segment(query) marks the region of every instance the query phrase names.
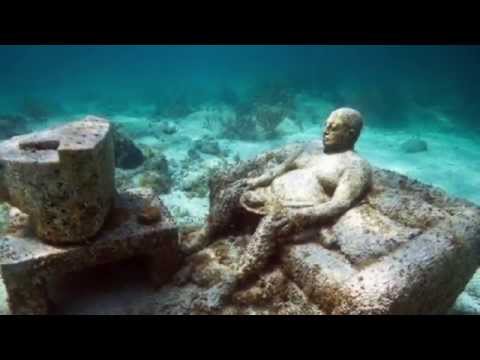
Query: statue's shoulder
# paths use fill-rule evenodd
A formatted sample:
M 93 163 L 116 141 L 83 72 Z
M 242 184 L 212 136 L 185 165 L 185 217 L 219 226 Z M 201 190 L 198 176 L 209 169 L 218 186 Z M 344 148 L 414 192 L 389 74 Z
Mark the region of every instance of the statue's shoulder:
M 363 172 L 370 173 L 373 171 L 371 166 L 368 160 L 364 158 L 356 152 L 355 151 L 351 151 L 349 155 L 351 159 L 351 165 Z
M 355 151 L 349 151 L 349 154 L 352 159 L 357 162 L 362 163 L 368 163 L 368 161 L 363 157 Z

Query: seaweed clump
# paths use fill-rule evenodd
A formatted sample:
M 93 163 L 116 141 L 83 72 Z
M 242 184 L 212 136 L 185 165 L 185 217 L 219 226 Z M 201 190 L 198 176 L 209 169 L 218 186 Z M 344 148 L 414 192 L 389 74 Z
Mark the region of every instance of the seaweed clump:
M 288 113 L 286 109 L 280 106 L 274 105 L 269 105 L 261 104 L 257 106 L 255 116 L 257 123 L 263 131 L 266 138 L 272 138 L 276 137 L 277 133 L 277 129 L 280 123 L 284 120 Z
M 245 113 L 236 113 L 233 117 L 229 118 L 222 123 L 222 135 L 226 138 L 232 139 L 255 140 L 257 139 L 257 135 L 256 122 L 253 114 Z
M 257 131 L 253 104 L 244 102 L 240 102 L 230 108 L 233 109 L 233 113 L 226 114 L 211 112 L 205 115 L 203 127 L 210 130 L 219 132 L 220 136 L 228 139 L 251 140 L 257 140 Z
M 252 140 L 256 140 L 260 134 L 259 129 L 266 138 L 275 138 L 278 134 L 277 128 L 283 120 L 288 117 L 303 131 L 303 124 L 301 119 L 295 116 L 295 96 L 291 89 L 284 84 L 277 82 L 258 84 L 246 98 L 241 100 L 231 89 L 223 89 L 221 96 L 221 101 L 228 105 L 233 111 L 233 116 L 207 116 L 205 120 L 204 127 L 209 129 L 220 128 L 221 136 L 231 139 Z
M 252 115 L 256 125 L 261 128 L 266 138 L 275 138 L 278 134 L 277 128 L 285 118 L 290 117 L 294 120 L 299 127 L 303 130 L 303 124 L 294 116 L 295 108 L 295 97 L 288 87 L 286 87 L 279 83 L 271 83 L 259 86 L 254 92 L 251 100 L 252 106 L 250 111 L 246 111 Z M 245 109 L 237 109 L 241 111 Z

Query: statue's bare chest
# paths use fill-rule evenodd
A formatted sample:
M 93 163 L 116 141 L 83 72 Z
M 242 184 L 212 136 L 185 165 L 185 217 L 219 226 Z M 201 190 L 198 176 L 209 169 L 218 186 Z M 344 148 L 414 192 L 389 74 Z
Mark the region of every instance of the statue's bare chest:
M 316 202 L 325 200 L 324 195 L 325 195 L 323 189 L 316 176 L 312 168 L 304 168 L 290 171 L 275 179 L 272 183 L 271 188 L 273 193 L 276 198 L 286 200 L 289 202 L 293 202 L 312 205 Z
M 315 178 L 317 179 L 327 192 L 332 193 L 335 189 L 343 173 L 348 165 L 349 161 L 348 155 L 344 153 L 338 154 L 322 154 L 324 153 L 303 158 L 301 156 L 297 161 L 297 167 L 301 169 L 308 169 L 315 174 Z

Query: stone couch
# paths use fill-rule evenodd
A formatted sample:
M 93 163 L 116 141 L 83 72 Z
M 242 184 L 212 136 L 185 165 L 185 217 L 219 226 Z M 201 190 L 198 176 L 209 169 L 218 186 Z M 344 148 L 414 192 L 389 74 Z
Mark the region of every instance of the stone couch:
M 235 266 L 244 253 L 246 244 L 256 225 L 238 204 L 239 180 L 258 175 L 286 158 L 299 145 L 290 145 L 275 151 L 268 152 L 216 176 L 210 183 L 210 212 L 209 221 L 211 240 L 210 245 L 187 257 L 182 268 L 171 282 L 150 298 L 140 300 L 128 313 L 196 314 L 446 314 L 476 270 L 480 256 L 480 209 L 467 201 L 449 198 L 444 192 L 390 171 L 374 169 L 373 184 L 361 202 L 331 223 L 298 234 L 279 246 L 275 257 L 262 272 L 255 275 L 234 292 L 221 306 L 216 306 L 222 287 L 222 278 L 228 269 Z M 322 151 L 321 144 L 312 141 L 306 148 L 311 152 Z

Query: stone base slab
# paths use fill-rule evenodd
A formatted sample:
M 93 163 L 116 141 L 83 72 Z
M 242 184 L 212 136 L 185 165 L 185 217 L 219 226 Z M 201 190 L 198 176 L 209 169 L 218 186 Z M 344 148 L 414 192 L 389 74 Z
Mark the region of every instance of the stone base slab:
M 144 256 L 149 263 L 152 279 L 156 286 L 160 286 L 174 274 L 180 265 L 181 257 L 178 248 L 178 231 L 173 219 L 166 208 L 150 189 L 140 188 L 126 191 L 117 195 L 114 206 L 104 227 L 87 245 L 62 247 L 48 245 L 35 238 L 28 223 L 28 218 L 24 217 L 22 222 L 14 225 L 13 229 L 0 239 L 0 268 L 8 296 L 9 307 L 12 314 L 46 314 L 49 310 L 49 301 L 46 284 L 56 276 L 85 269 L 99 265 L 118 261 L 136 256 Z M 146 210 L 154 214 L 150 220 Z

